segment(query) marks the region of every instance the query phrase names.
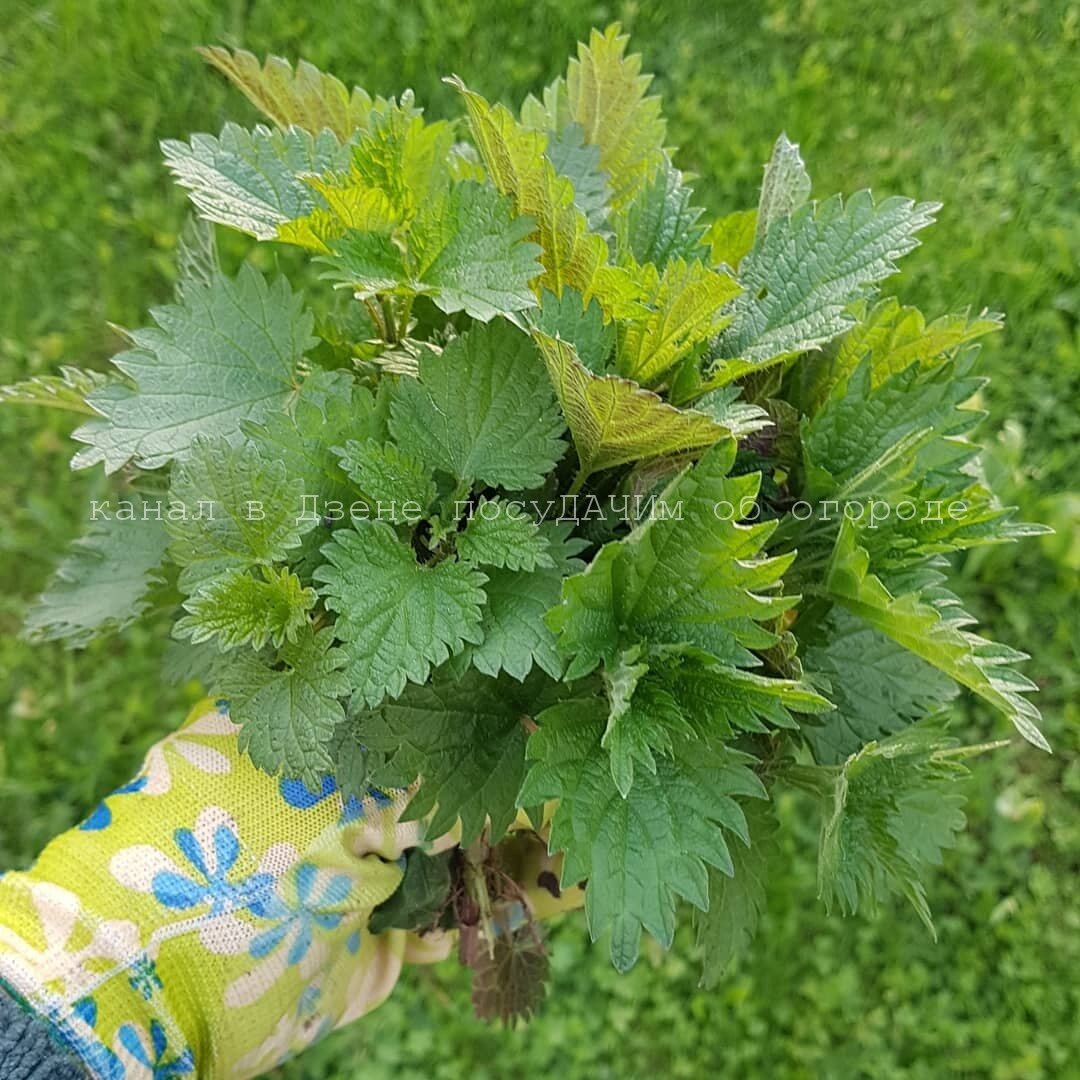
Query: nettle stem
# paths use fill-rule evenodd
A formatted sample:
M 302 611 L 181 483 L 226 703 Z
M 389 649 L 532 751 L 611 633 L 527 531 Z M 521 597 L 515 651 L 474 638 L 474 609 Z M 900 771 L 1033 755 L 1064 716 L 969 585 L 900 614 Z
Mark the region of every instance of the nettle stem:
M 577 472 L 571 484 L 566 493 L 568 497 L 576 496 L 581 490 L 590 474 L 583 466 Z
M 465 887 L 470 897 L 476 905 L 479 913 L 479 927 L 490 957 L 494 958 L 494 933 L 491 898 L 488 891 L 485 863 L 487 851 L 487 846 L 482 840 L 462 849 L 463 859 L 463 877 Z
M 387 328 L 383 314 L 378 304 L 373 301 L 371 297 L 365 297 L 363 300 L 364 305 L 371 319 L 378 336 L 383 342 L 388 342 L 388 333 Z

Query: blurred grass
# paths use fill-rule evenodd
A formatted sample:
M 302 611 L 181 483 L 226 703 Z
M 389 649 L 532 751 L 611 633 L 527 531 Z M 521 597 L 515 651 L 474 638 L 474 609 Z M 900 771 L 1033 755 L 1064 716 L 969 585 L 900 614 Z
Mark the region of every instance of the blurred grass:
M 1080 206 L 1080 5 L 1046 0 L 1005 4 L 966 0 L 653 3 L 442 1 L 348 3 L 81 0 L 47 3 L 0 0 L 0 383 L 53 369 L 60 361 L 99 366 L 118 345 L 106 323 L 134 325 L 171 290 L 173 244 L 185 207 L 161 167 L 156 141 L 254 117 L 244 101 L 203 68 L 191 47 L 215 41 L 307 59 L 373 91 L 395 93 L 408 84 L 436 116 L 454 107 L 439 77 L 455 70 L 487 94 L 514 102 L 555 75 L 587 28 L 621 18 L 663 93 L 680 164 L 699 174 L 701 198 L 716 212 L 753 205 L 762 163 L 780 129 L 801 142 L 819 195 L 861 187 L 944 201 L 940 222 L 906 263 L 900 293 L 931 316 L 969 304 L 1007 312 L 1007 330 L 986 348 L 989 467 L 1006 496 L 1059 534 L 1019 549 L 989 551 L 963 565 L 965 592 L 996 636 L 1035 654 L 1027 670 L 1041 684 L 1053 759 L 1019 745 L 978 764 L 971 785 L 971 831 L 929 888 L 941 940 L 933 944 L 910 911 L 891 905 L 875 918 L 825 920 L 815 901 L 813 824 L 795 801 L 781 807 L 793 825 L 785 875 L 772 885 L 769 916 L 753 952 L 715 992 L 702 993 L 686 929 L 668 958 L 648 957 L 627 977 L 617 977 L 574 918 L 555 928 L 553 997 L 539 1021 L 509 1034 L 486 1028 L 467 1016 L 465 978 L 452 966 L 411 973 L 389 1004 L 283 1072 L 292 1080 L 359 1077 L 673 1076 L 1065 1077 L 1080 1058 L 1080 812 L 1077 579 L 1080 568 L 1080 274 Z M 106 484 L 100 475 L 70 475 L 66 421 L 0 408 L 0 549 L 7 583 L 0 604 L 0 867 L 25 864 L 44 841 L 130 773 L 148 743 L 181 717 L 186 693 L 161 689 L 156 670 L 167 627 L 151 624 L 75 655 L 17 640 L 21 614 Z M 1003 723 L 971 706 L 966 730 L 1003 735 Z

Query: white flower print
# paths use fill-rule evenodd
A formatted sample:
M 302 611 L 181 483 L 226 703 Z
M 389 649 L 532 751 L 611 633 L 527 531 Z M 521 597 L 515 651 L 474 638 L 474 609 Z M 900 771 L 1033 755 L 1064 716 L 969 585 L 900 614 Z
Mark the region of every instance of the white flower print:
M 240 726 L 233 723 L 226 712 L 220 709 L 199 718 L 155 744 L 148 753 L 143 766 L 142 775 L 147 779 L 142 793 L 149 795 L 162 795 L 171 791 L 173 780 L 168 758 L 172 754 L 178 755 L 195 768 L 208 775 L 227 775 L 232 769 L 231 757 L 203 740 L 218 738 L 235 738 Z
M 184 864 L 179 863 L 155 845 L 135 845 L 118 851 L 110 861 L 110 870 L 115 879 L 129 889 L 154 896 L 165 911 L 184 913 L 185 918 L 164 924 L 153 935 L 156 940 L 196 930 L 205 949 L 219 955 L 235 955 L 246 951 L 258 929 L 250 915 L 274 894 L 277 877 L 297 860 L 298 853 L 291 844 L 277 844 L 266 850 L 256 871 L 245 874 L 240 866 L 241 847 L 235 820 L 222 807 L 204 807 L 191 829 L 181 828 L 172 837 Z
M 0 924 L 0 945 L 8 946 L 12 951 L 0 953 L 0 976 L 31 998 L 45 986 L 69 1002 L 76 1000 L 102 980 L 102 960 L 122 964 L 141 951 L 138 927 L 129 920 L 111 920 L 94 924 L 89 942 L 77 949 L 71 947 L 71 941 L 83 914 L 81 901 L 75 894 L 50 882 L 39 882 L 32 887 L 30 895 L 44 937 L 44 948 L 36 948 L 12 930 Z

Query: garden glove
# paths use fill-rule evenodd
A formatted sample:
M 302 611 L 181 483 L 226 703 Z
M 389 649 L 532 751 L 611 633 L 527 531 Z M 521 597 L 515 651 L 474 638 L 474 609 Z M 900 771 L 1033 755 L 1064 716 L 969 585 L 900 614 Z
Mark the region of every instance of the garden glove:
M 182 728 L 152 747 L 137 778 L 109 795 L 82 825 L 52 840 L 30 871 L 0 877 L 0 982 L 15 998 L 49 1023 L 56 1038 L 96 1076 L 108 1080 L 181 1077 L 248 1078 L 275 1066 L 330 1031 L 370 1011 L 390 993 L 406 960 L 439 960 L 452 945 L 449 934 L 367 933 L 371 911 L 393 893 L 402 878 L 404 849 L 419 843 L 423 825 L 398 821 L 410 793 L 371 791 L 363 800 L 343 796 L 329 777 L 315 794 L 298 782 L 271 778 L 241 754 L 226 703 L 206 701 L 194 710 Z

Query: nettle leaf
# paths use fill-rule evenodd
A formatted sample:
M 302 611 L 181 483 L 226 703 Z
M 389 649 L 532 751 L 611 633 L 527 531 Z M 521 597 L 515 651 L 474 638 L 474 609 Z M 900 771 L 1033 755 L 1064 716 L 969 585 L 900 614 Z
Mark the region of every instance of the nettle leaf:
M 351 796 L 361 801 L 371 795 L 371 789 L 369 785 L 368 752 L 359 739 L 355 724 L 346 718 L 346 722 L 337 727 L 329 747 L 329 752 L 334 763 L 333 778 L 345 800 Z
M 363 443 L 351 439 L 342 447 L 332 448 L 340 460 L 341 466 L 364 494 L 372 511 L 394 524 L 407 523 L 414 524 L 423 517 L 436 496 L 436 487 L 428 469 L 417 460 L 390 443 L 382 445 L 372 438 Z
M 536 710 L 540 683 L 535 680 L 523 685 L 505 679 L 496 680 L 470 670 L 460 680 L 437 676 L 426 686 L 409 686 L 401 696 L 358 718 L 358 734 L 370 751 L 387 757 L 376 778 L 396 786 L 407 786 L 419 777 L 421 782 L 403 815 L 403 820 L 426 820 L 425 835 L 435 838 L 449 831 L 460 819 L 462 844 L 469 845 L 488 824 L 491 842 L 502 837 L 516 816 L 516 797 L 525 775 L 526 730 L 522 720 Z
M 492 944 L 490 953 L 486 948 L 479 948 L 470 965 L 473 970 L 472 999 L 475 1016 L 485 1020 L 498 1020 L 512 1027 L 518 1020 L 527 1020 L 538 1010 L 546 995 L 549 967 L 547 951 L 535 927 L 527 925 L 499 935 Z
M 1041 526 L 1012 521 L 1016 508 L 1002 507 L 978 477 L 977 447 L 964 438 L 985 415 L 963 404 L 983 387 L 984 380 L 971 376 L 977 350 L 970 348 L 927 367 L 916 362 L 874 386 L 870 355 L 866 357 L 845 385 L 839 382 L 817 414 L 803 421 L 800 440 L 804 467 L 804 496 L 817 501 L 828 495 L 849 499 L 859 495 L 868 502 L 855 519 L 860 544 L 868 551 L 875 571 L 900 569 L 920 563 L 928 556 L 990 544 L 1006 543 L 1044 531 Z M 930 508 L 946 506 L 949 512 L 932 513 Z
M 215 643 L 208 642 L 197 645 L 172 637 L 166 643 L 162 654 L 161 676 L 165 686 L 180 687 L 193 681 L 200 683 L 210 691 L 214 689 L 219 671 L 230 662 L 232 657 L 221 652 Z
M 418 291 L 428 293 L 440 309 L 449 314 L 462 311 L 481 322 L 537 305 L 529 283 L 542 272 L 539 246 L 527 240 L 532 232 L 531 222 L 514 217 L 512 203 L 487 186 L 467 180 L 452 187 L 445 206 L 418 220 L 426 228 L 414 242 L 418 257 L 417 269 Z
M 140 616 L 149 605 L 146 594 L 158 580 L 157 569 L 163 558 L 169 537 L 160 521 L 143 518 L 143 500 L 134 498 L 131 518 L 113 516 L 93 522 L 85 535 L 76 540 L 56 570 L 43 593 L 26 613 L 24 628 L 25 636 L 32 641 L 62 640 L 71 648 L 82 648 L 98 635 L 122 629 Z
M 917 363 L 930 368 L 943 358 L 955 355 L 960 347 L 1002 328 L 1002 316 L 988 312 L 974 318 L 966 314 L 945 315 L 929 323 L 917 308 L 901 306 L 896 297 L 888 297 L 866 311 L 864 305 L 855 311 L 860 321 L 837 342 L 835 353 L 828 361 L 805 368 L 808 386 L 801 394 L 804 411 L 813 414 L 823 405 L 838 386 L 846 385 L 863 361 L 868 363 L 871 387 L 876 389 L 891 377 Z
M 269 569 L 261 579 L 243 571 L 234 570 L 214 579 L 183 603 L 188 614 L 178 620 L 174 629 L 177 636 L 190 639 L 195 645 L 214 639 L 225 649 L 248 644 L 258 651 L 269 643 L 280 648 L 286 641 L 293 642 L 308 623 L 308 613 L 317 601 L 314 590 L 303 587 L 296 575 L 284 569 Z
M 512 216 L 511 203 L 491 188 L 467 180 L 452 187 L 436 206 L 423 208 L 408 228 L 405 250 L 398 246 L 388 233 L 351 230 L 329 244 L 331 255 L 324 260 L 332 267 L 327 276 L 364 293 L 403 291 L 430 296 L 439 309 L 449 314 L 461 311 L 482 322 L 537 305 L 528 283 L 540 273 L 539 248 L 527 240 L 533 230 L 529 221 Z
M 243 421 L 241 429 L 255 441 L 264 457 L 282 462 L 288 476 L 302 481 L 305 494 L 316 498 L 323 507 L 329 500 L 349 504 L 353 491 L 334 448 L 349 440 L 358 441 L 381 434 L 382 422 L 377 414 L 375 400 L 370 391 L 357 383 L 345 372 L 316 369 L 302 384 L 288 411 L 269 414 L 259 422 Z
M 783 132 L 774 145 L 773 153 L 765 169 L 756 217 L 755 240 L 761 240 L 775 220 L 788 217 L 803 205 L 810 195 L 811 182 L 800 154 L 798 144 L 791 143 Z
M 987 748 L 981 747 L 957 751 L 955 741 L 945 738 L 939 725 L 923 722 L 879 743 L 872 743 L 850 757 L 836 773 L 830 808 L 822 829 L 819 856 L 819 892 L 828 907 L 838 906 L 843 913 L 854 913 L 862 905 L 872 908 L 892 891 L 908 898 L 932 934 L 934 930 L 920 875 L 928 865 L 941 865 L 941 850 L 953 846 L 956 833 L 964 827 L 963 795 L 957 791 L 956 780 L 967 773 L 960 758 Z
M 876 203 L 867 190 L 843 200 L 838 196 L 803 207 L 789 216 L 775 218 L 739 266 L 738 280 L 744 291 L 730 309 L 734 320 L 718 339 L 717 352 L 721 367 L 732 379 L 767 361 L 820 347 L 855 324 L 846 307 L 863 297 L 872 286 L 897 271 L 896 260 L 918 245 L 914 235 L 932 222 L 939 203 L 917 203 L 897 196 Z
M 1037 687 L 1009 665 L 1027 659 L 1027 655 L 989 641 L 963 628 L 975 621 L 963 611 L 957 598 L 939 587 L 943 575 L 924 571 L 906 590 L 895 595 L 870 570 L 867 551 L 857 543 L 857 530 L 845 519 L 840 529 L 826 576 L 826 589 L 832 598 L 863 621 L 970 690 L 1008 717 L 1023 737 L 1036 746 L 1049 751 L 1050 746 L 1038 727 L 1040 716 L 1038 709 L 1022 695 Z
M 569 115 L 583 127 L 586 141 L 600 147 L 601 165 L 611 176 L 613 206 L 618 206 L 629 200 L 661 162 L 666 123 L 662 116 L 660 98 L 647 94 L 653 76 L 641 74 L 641 58 L 639 54 L 626 55 L 627 35 L 620 34 L 618 24 L 613 24 L 602 33 L 593 29 L 587 46 L 579 44 L 577 58 L 570 61 L 566 77 L 566 99 Z
M 574 288 L 587 300 L 595 297 L 609 318 L 638 312 L 640 287 L 625 270 L 608 265 L 608 247 L 604 237 L 590 232 L 585 214 L 576 206 L 573 182 L 559 175 L 547 155 L 547 137 L 541 132 L 532 131 L 517 122 L 503 105 L 492 105 L 455 78 L 449 82 L 463 95 L 468 111 L 472 135 L 496 190 L 512 199 L 516 214 L 530 218 L 536 225 L 530 237 L 540 245 L 543 274 L 532 283 L 538 295 L 544 288 L 559 296 L 566 287 Z
M 617 352 L 617 368 L 620 374 L 639 382 L 655 384 L 682 361 L 694 348 L 713 337 L 730 322 L 730 317 L 722 311 L 723 306 L 740 292 L 740 288 L 731 277 L 707 268 L 702 262 L 669 261 L 661 277 L 651 268 L 653 274 L 643 277 L 648 285 L 646 299 L 652 311 L 647 317 L 623 323 L 620 327 Z
M 352 167 L 342 190 L 345 195 L 358 186 L 382 190 L 401 218 L 411 218 L 422 208 L 423 204 L 444 194 L 450 182 L 447 160 L 453 137 L 452 127 L 444 120 L 429 124 L 423 120 L 421 112 L 402 102 L 373 117 L 367 129 L 358 138 L 354 149 Z
M 731 213 L 715 220 L 705 233 L 704 240 L 710 251 L 709 263 L 714 266 L 724 266 L 734 270 L 738 269 L 744 257 L 750 252 L 754 245 L 757 215 L 757 210 L 744 210 Z
M 189 457 L 175 468 L 169 490 L 171 509 L 166 526 L 173 539 L 169 554 L 183 568 L 179 583 L 182 590 L 193 594 L 215 576 L 256 566 L 267 567 L 286 560 L 299 546 L 303 536 L 316 522 L 302 515 L 303 484 L 289 475 L 282 461 L 269 461 L 252 445 L 233 446 L 226 441 L 197 438 Z
M 659 760 L 655 776 L 644 772 L 624 799 L 615 785 L 601 741 L 607 705 L 602 699 L 578 699 L 546 709 L 538 718 L 539 728 L 529 739 L 528 756 L 532 764 L 517 802 L 522 806 L 558 798 L 551 828 L 549 849 L 566 852 L 561 875 L 564 887 L 587 878 L 586 913 L 593 940 L 610 927 L 612 960 L 618 970 L 627 971 L 637 959 L 642 928 L 668 948 L 675 929 L 676 897 L 682 897 L 703 911 L 708 907 L 707 865 L 731 874 L 734 868 L 725 833 L 749 843 L 746 818 L 736 796 L 762 797 L 766 794 L 750 767 L 751 758 L 717 744 L 674 742 L 672 757 Z
M 335 241 L 352 232 L 372 235 L 352 237 L 357 245 L 369 244 L 373 258 L 398 259 L 393 268 L 406 265 L 408 231 L 420 212 L 443 204 L 452 182 L 449 160 L 453 137 L 452 128 L 445 122 L 426 124 L 417 111 L 395 105 L 372 118 L 371 126 L 359 136 L 352 148 L 349 169 L 341 174 L 309 177 L 308 181 L 328 207 L 279 228 L 279 238 L 327 254 Z
M 732 962 L 747 949 L 754 938 L 767 903 L 766 884 L 770 858 L 775 854 L 777 825 L 771 804 L 760 801 L 743 803 L 750 837 L 749 846 L 741 844 L 730 845 L 734 873 L 728 876 L 710 866 L 708 883 L 710 902 L 707 912 L 693 912 L 697 946 L 703 951 L 703 971 L 700 985 L 708 990 L 715 987 Z
M 252 103 L 281 127 L 297 126 L 315 134 L 327 128 L 343 141 L 367 126 L 373 111 L 383 111 L 389 104 L 379 99 L 373 100 L 364 90 L 354 87 L 351 93 L 337 77 L 322 72 L 302 59 L 294 70 L 287 60 L 269 55 L 262 66 L 253 54 L 244 50 L 230 50 L 216 45 L 197 49 L 206 60 L 234 83 Z
M 971 478 L 958 469 L 956 475 L 946 482 L 935 476 L 912 492 L 912 502 L 918 509 L 914 515 L 902 517 L 893 512 L 884 523 L 876 519 L 872 524 L 866 511 L 855 524 L 859 532 L 859 542 L 867 551 L 875 570 L 883 572 L 902 570 L 925 563 L 927 557 L 984 546 L 1010 543 L 1029 536 L 1044 535 L 1053 531 L 1044 525 L 1013 520 L 1018 508 L 1002 506 L 991 492 L 980 482 L 966 483 Z M 948 507 L 939 514 L 931 514 L 930 506 Z
M 369 294 L 379 289 L 392 290 L 407 273 L 403 250 L 393 243 L 393 235 L 403 224 L 403 212 L 386 192 L 362 181 L 355 183 L 311 176 L 306 181 L 326 204 L 328 209 L 318 208 L 301 218 L 283 223 L 278 227 L 276 239 L 327 256 L 336 251 L 338 258 L 329 260 L 331 267 L 348 260 L 348 272 L 340 271 L 337 276 L 357 279 L 357 288 Z
M 741 400 L 742 388 L 736 385 L 728 385 L 705 394 L 695 402 L 694 409 L 709 416 L 717 423 L 725 428 L 737 439 L 775 425 L 766 409 L 758 405 Z
M 477 503 L 463 531 L 456 538 L 456 550 L 461 558 L 476 565 L 490 566 L 502 569 L 531 571 L 541 567 L 551 569 L 556 565 L 549 551 L 547 538 L 538 525 L 520 506 L 500 500 L 482 498 Z
M 227 701 L 231 719 L 241 726 L 239 744 L 257 766 L 267 772 L 301 780 L 313 792 L 321 789 L 323 775 L 332 771 L 334 763 L 328 749 L 338 726 L 344 723 L 345 715 L 339 700 L 349 692 L 349 682 L 341 670 L 347 658 L 341 650 L 332 646 L 335 632 L 328 627 L 316 633 L 308 628 L 293 642 L 286 642 L 275 657 L 268 658 L 244 649 L 230 654 L 213 683 Z
M 624 55 L 629 38 L 621 34 L 617 23 L 602 31 L 592 30 L 588 44 L 579 43 L 577 57 L 570 60 L 566 75 L 546 89 L 542 103 L 531 97 L 522 108 L 523 119 L 531 126 L 557 130 L 572 122 L 581 126 L 586 142 L 599 148 L 601 166 L 611 177 L 613 206 L 619 206 L 631 200 L 662 162 L 666 126 L 659 97 L 647 95 L 653 76 L 641 74 L 641 55 Z
M 604 670 L 604 683 L 610 707 L 601 745 L 608 751 L 612 776 L 620 793 L 626 798 L 633 785 L 635 763 L 643 765 L 652 773 L 656 772 L 656 753 L 670 753 L 672 731 L 685 736 L 693 734 L 684 722 L 675 702 L 665 695 L 654 695 L 644 688 L 638 693 L 639 682 L 649 670 L 649 664 L 639 662 L 642 652 L 641 645 L 622 650 L 615 663 Z
M 565 580 L 561 605 L 548 615 L 548 624 L 559 636 L 559 647 L 570 659 L 567 678 L 584 676 L 602 662 L 611 666 L 622 648 L 639 643 L 695 645 L 729 666 L 753 666 L 758 662 L 749 650 L 772 646 L 775 637 L 759 625 L 787 611 L 799 598 L 775 594 L 776 586 L 794 557 L 761 558 L 762 549 L 776 523 L 738 524 L 739 507 L 753 506 L 760 480 L 759 475 L 727 476 L 735 458 L 735 443 L 729 439 L 707 452 L 696 465 L 677 478 L 657 500 L 664 509 L 637 526 L 628 538 L 605 545 L 584 573 Z
M 526 240 L 532 231 L 531 222 L 514 217 L 512 201 L 488 186 L 469 180 L 455 182 L 450 165 L 453 131 L 447 123 L 425 124 L 422 118 L 403 109 L 393 108 L 377 116 L 352 149 L 349 171 L 337 176 L 307 178 L 322 207 L 278 227 L 278 238 L 319 252 L 329 269 L 326 275 L 363 296 L 385 293 L 428 296 L 446 313 L 464 312 L 481 321 L 536 306 L 529 282 L 541 272 L 536 245 Z
M 532 340 L 504 321 L 478 326 L 450 342 L 440 356 L 425 354 L 419 361 L 419 380 L 402 380 L 391 406 L 390 430 L 397 444 L 411 448 L 426 464 L 470 484 L 476 481 L 517 491 L 539 486 L 565 451 L 565 444 L 559 437 L 565 428 Z
M 204 219 L 222 224 L 263 240 L 275 238 L 280 224 L 309 214 L 324 203 L 301 176 L 344 168 L 350 155 L 329 130 L 314 135 L 297 127 L 278 132 L 258 124 L 251 132 L 228 122 L 219 137 L 203 134 L 192 135 L 190 142 L 163 140 L 161 147 L 166 163 L 179 185 L 189 190 L 190 199 Z
M 896 495 L 925 478 L 929 471 L 940 464 L 942 448 L 963 454 L 966 446 L 956 440 L 976 426 L 985 414 L 960 407 L 986 383 L 984 379 L 970 375 L 975 357 L 968 354 L 959 365 L 951 363 L 925 373 L 915 364 L 872 389 L 869 363 L 864 361 L 843 390 L 839 388 L 818 414 L 802 424 L 801 445 L 806 476 L 804 494 L 811 502 L 833 494 L 847 499 L 860 495 Z
M 612 775 L 621 793 L 626 796 L 634 782 L 638 765 L 655 774 L 657 755 L 670 753 L 674 738 L 710 740 L 731 738 L 736 732 L 767 732 L 770 728 L 797 728 L 792 712 L 822 713 L 833 706 L 809 687 L 795 680 L 767 677 L 720 663 L 703 650 L 686 646 L 664 646 L 645 649 L 637 645 L 624 649 L 613 666 L 605 667 L 604 681 L 611 707 L 602 742 L 610 755 Z
M 616 245 L 622 262 L 629 258 L 639 264 L 652 263 L 662 271 L 671 259 L 691 261 L 705 257 L 705 226 L 699 222 L 704 211 L 691 203 L 693 192 L 680 172 L 665 155 L 661 165 L 636 196 L 615 219 Z M 719 261 L 714 259 L 711 265 L 717 265 Z
M 116 368 L 135 382 L 134 388 L 117 383 L 107 385 L 88 394 L 87 401 L 100 415 L 73 432 L 75 439 L 88 445 L 73 458 L 72 467 L 83 468 L 102 462 L 110 473 L 131 461 L 150 470 L 189 453 L 196 435 L 234 437 L 241 420 L 262 418 L 285 407 L 298 384 L 297 370 L 305 351 L 315 346 L 311 316 L 283 278 L 272 285 L 247 265 L 234 280 L 218 275 L 207 288 L 188 287 L 181 303 L 151 310 L 157 326 L 129 333 L 133 348 L 112 358 Z
M 953 681 L 934 667 L 839 606 L 831 610 L 804 649 L 803 663 L 837 708 L 814 724 L 803 725 L 802 733 L 819 764 L 837 765 L 871 741 L 896 733 L 920 718 L 938 711 L 956 696 L 957 688 Z
M 582 476 L 587 476 L 604 469 L 636 461 L 688 453 L 705 448 L 728 436 L 728 431 L 704 414 L 671 406 L 633 381 L 616 376 L 597 376 L 581 363 L 570 344 L 535 330 L 533 336 L 539 348 L 573 437 Z
M 175 292 L 178 299 L 183 300 L 186 291 L 191 288 L 205 289 L 210 287 L 215 277 L 221 270 L 214 224 L 194 214 L 189 214 L 177 238 L 176 254 L 177 276 Z
M 107 384 L 110 378 L 106 374 L 65 365 L 60 368 L 60 375 L 35 376 L 11 385 L 0 386 L 0 404 L 6 403 L 41 406 L 96 417 L 100 414 L 86 400 L 89 395 Z
M 487 676 L 495 677 L 502 671 L 522 682 L 536 665 L 556 680 L 560 678 L 566 665 L 556 646 L 555 636 L 544 621 L 544 616 L 559 600 L 563 578 L 584 569 L 584 563 L 575 557 L 588 546 L 586 541 L 569 536 L 571 524 L 547 521 L 538 526 L 553 566 L 539 566 L 534 570 L 487 569 L 488 580 L 484 587 L 486 597 L 480 629 L 483 640 L 477 643 L 468 643 L 453 663 L 464 666 L 470 663 Z
M 585 143 L 582 129 L 579 124 L 571 123 L 560 131 L 549 132 L 546 154 L 559 176 L 566 177 L 574 186 L 574 205 L 585 215 L 589 228 L 595 231 L 601 230 L 607 217 L 610 192 L 607 173 L 600 167 L 600 151 L 598 147 Z
M 614 322 L 605 323 L 603 313 L 595 299 L 584 305 L 580 294 L 574 289 L 566 288 L 559 297 L 546 290 L 541 295 L 540 310 L 531 314 L 530 321 L 532 328 L 552 338 L 559 338 L 572 346 L 583 365 L 595 374 L 603 374 L 615 344 L 616 327 Z
M 478 641 L 486 575 L 452 558 L 429 566 L 418 563 L 412 547 L 384 523 L 367 521 L 337 532 L 321 551 L 328 561 L 313 573 L 328 607 L 338 615 L 334 628 L 347 661 L 345 674 L 356 701 L 374 707 L 386 697 L 400 695 L 408 682 L 424 683 L 433 668 L 460 650 L 465 641 Z
M 419 848 L 414 847 L 405 852 L 405 870 L 401 883 L 391 897 L 375 908 L 368 922 L 368 931 L 376 935 L 391 929 L 422 931 L 434 926 L 448 905 L 452 883 L 451 868 L 452 850 L 431 856 L 426 854 Z
M 650 675 L 676 699 L 692 729 L 701 737 L 717 731 L 726 738 L 740 731 L 764 733 L 772 728 L 793 729 L 798 726 L 792 713 L 815 714 L 831 711 L 832 705 L 804 682 L 793 679 L 770 677 L 717 662 L 710 655 L 692 647 L 676 646 L 656 649 L 660 661 L 650 667 Z

